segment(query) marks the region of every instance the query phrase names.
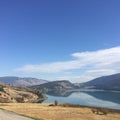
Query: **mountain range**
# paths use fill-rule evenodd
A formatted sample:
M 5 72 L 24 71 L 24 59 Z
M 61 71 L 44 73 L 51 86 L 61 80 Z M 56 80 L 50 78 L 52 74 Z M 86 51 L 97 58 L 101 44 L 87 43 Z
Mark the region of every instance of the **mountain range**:
M 44 93 L 54 94 L 56 97 L 59 93 L 60 96 L 69 96 L 71 93 L 73 89 L 94 89 L 111 90 L 115 90 L 120 91 L 120 73 L 116 74 L 107 76 L 100 77 L 87 82 L 77 84 L 71 83 L 71 82 L 67 80 L 55 81 L 49 82 L 45 80 L 41 79 L 33 78 L 29 78 L 11 77 L 0 77 L 0 102 L 32 102 L 42 98 L 43 99 L 45 99 L 45 96 L 41 93 L 46 92 Z M 93 92 L 89 92 L 89 90 L 85 93 L 90 94 L 91 94 L 97 97 L 101 97 L 99 96 Z M 29 86 L 29 88 L 26 88 L 22 86 Z M 19 86 L 20 87 L 15 87 L 15 86 Z M 6 85 L 7 84 L 9 85 Z M 31 88 L 33 89 L 30 89 Z
M 80 85 L 82 89 L 83 88 L 88 88 L 97 89 L 112 90 L 120 90 L 120 73 L 116 74 L 107 76 L 100 77 L 90 81 L 83 83 Z
M 78 89 L 96 89 L 111 90 L 120 90 L 120 73 L 118 74 L 117 74 L 106 76 L 100 77 L 84 83 L 80 83 L 76 84 L 77 83 L 72 83 L 66 80 L 59 81 L 55 81 L 46 83 L 39 85 L 31 86 L 31 88 L 36 88 L 42 90 L 44 92 L 49 92 L 54 91 L 54 94 L 59 92 L 60 91 L 64 90 L 65 92 L 65 90 Z
M 48 82 L 47 80 L 40 79 L 28 77 L 23 77 L 25 78 L 20 77 L 10 76 L 6 76 L 4 77 L 0 77 L 0 83 L 2 83 L 15 86 L 29 86 L 42 84 Z
M 68 80 L 55 81 L 49 82 L 46 80 L 34 78 L 28 78 L 12 77 L 0 77 L 0 83 L 3 83 L 15 86 L 30 86 L 30 88 L 39 89 L 43 91 L 48 91 L 46 92 L 54 91 L 59 92 L 57 91 L 66 90 L 76 89 L 80 88 L 95 89 L 112 90 L 120 90 L 120 73 L 116 74 L 107 76 L 103 76 L 92 80 L 87 82 L 81 83 L 75 84 L 77 83 L 72 83 Z

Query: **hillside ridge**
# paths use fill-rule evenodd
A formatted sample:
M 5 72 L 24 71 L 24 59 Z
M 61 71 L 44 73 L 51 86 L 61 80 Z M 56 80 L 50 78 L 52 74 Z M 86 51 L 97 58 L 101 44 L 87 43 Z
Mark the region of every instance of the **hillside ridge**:
M 26 86 L 37 85 L 42 84 L 48 82 L 47 80 L 40 79 L 29 77 L 23 77 L 9 76 L 3 76 L 5 77 L 0 77 L 0 83 L 2 83 L 15 86 Z

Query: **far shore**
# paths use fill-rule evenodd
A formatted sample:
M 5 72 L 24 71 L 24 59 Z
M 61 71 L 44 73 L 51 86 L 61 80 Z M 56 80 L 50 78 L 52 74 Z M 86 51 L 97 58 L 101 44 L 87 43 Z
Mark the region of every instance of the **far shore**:
M 34 120 L 119 120 L 120 118 L 120 110 L 111 109 L 105 108 L 92 107 L 76 105 L 72 104 L 61 104 L 63 105 L 57 103 L 56 105 L 48 103 L 47 104 L 45 103 L 40 104 L 34 103 L 0 103 L 0 108 L 14 112 L 18 114 L 25 115 L 23 116 L 28 116 L 34 118 L 36 119 Z

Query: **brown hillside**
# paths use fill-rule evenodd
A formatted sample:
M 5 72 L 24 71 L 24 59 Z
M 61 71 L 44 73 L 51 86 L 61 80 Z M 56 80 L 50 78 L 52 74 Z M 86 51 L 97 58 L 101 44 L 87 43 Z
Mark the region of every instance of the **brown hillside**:
M 37 90 L 36 92 L 36 90 L 32 90 L 27 88 L 17 87 L 15 87 L 7 85 L 0 84 L 0 102 L 3 103 L 13 103 L 17 102 L 21 103 L 28 102 L 35 102 L 40 99 L 45 99 L 45 96 Z

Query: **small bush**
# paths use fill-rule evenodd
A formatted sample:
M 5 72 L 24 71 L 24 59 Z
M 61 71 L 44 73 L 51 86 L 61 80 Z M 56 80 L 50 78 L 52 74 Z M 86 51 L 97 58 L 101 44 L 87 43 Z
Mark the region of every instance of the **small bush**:
M 50 104 L 49 106 L 54 106 L 54 104 Z
M 16 98 L 16 101 L 20 103 L 23 103 L 24 102 L 24 98 L 23 97 L 20 97 Z
M 3 86 L 0 86 L 0 91 L 4 92 L 4 90 Z
M 59 104 L 57 100 L 55 100 L 54 103 L 55 106 L 59 106 L 57 105 Z
M 67 104 L 62 104 L 63 107 L 74 107 L 78 108 L 82 106 L 78 104 L 73 104 L 65 103 Z
M 106 115 L 107 113 L 108 112 L 104 109 L 100 108 L 94 108 L 96 109 L 92 109 L 92 112 L 95 114 L 102 115 Z

